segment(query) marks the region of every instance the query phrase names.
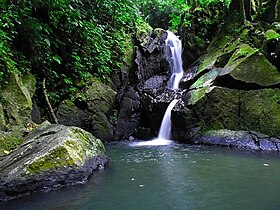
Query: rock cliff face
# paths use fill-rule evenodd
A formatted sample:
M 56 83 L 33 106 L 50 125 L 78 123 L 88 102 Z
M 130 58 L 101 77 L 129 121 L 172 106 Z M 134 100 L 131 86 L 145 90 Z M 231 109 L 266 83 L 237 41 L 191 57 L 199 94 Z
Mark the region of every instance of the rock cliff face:
M 120 140 L 121 139 L 128 139 L 128 137 L 132 135 L 139 138 L 148 138 L 155 135 L 159 128 L 165 110 L 175 93 L 166 89 L 168 80 L 170 76 L 169 74 L 170 66 L 170 49 L 165 47 L 165 41 L 167 37 L 167 32 L 162 29 L 153 29 L 147 26 L 148 27 L 138 29 L 141 30 L 136 32 L 137 44 L 135 63 L 135 71 L 130 77 L 129 85 L 123 90 L 119 92 L 118 96 L 119 110 L 117 124 L 114 139 Z M 163 100 L 163 98 L 167 98 L 167 100 Z
M 27 136 L 23 144 L 20 145 L 19 148 L 3 159 L 0 163 L 0 201 L 10 199 L 22 195 L 28 194 L 34 191 L 41 190 L 47 190 L 51 188 L 56 188 L 67 185 L 71 185 L 85 182 L 95 169 L 102 168 L 107 162 L 107 158 L 105 154 L 105 149 L 101 141 L 82 129 L 75 127 L 68 127 L 61 125 L 52 125 L 48 123 L 43 124 Z
M 232 31 L 233 26 L 229 24 L 212 42 L 208 48 L 207 53 L 199 58 L 197 66 L 192 68 L 188 71 L 188 76 L 183 79 L 181 83 L 181 88 L 186 89 L 183 93 L 182 101 L 184 105 L 178 106 L 173 114 L 173 136 L 177 139 L 182 141 L 209 144 L 214 144 L 261 150 L 279 150 L 277 137 L 278 139 L 280 135 L 279 124 L 280 108 L 279 104 L 280 94 L 280 76 L 278 63 L 280 62 L 278 46 L 280 42 L 279 36 L 280 29 L 277 24 L 273 24 L 269 27 L 257 28 L 249 25 L 239 31 Z M 259 133 L 258 135 L 252 134 L 254 132 Z M 260 133 L 266 135 L 261 136 Z
M 22 126 L 31 120 L 30 115 L 32 108 L 32 97 L 34 93 L 35 89 L 35 80 L 32 75 L 28 75 L 21 77 L 16 74 L 11 74 L 7 83 L 1 90 L 0 97 L 0 125 L 2 129 L 8 129 L 9 126 Z
M 35 78 L 30 74 L 23 77 L 16 74 L 11 74 L 6 84 L 1 87 L 0 98 L 0 158 L 8 153 L 23 141 L 22 135 L 26 132 L 26 127 L 31 121 L 32 97 L 35 91 Z

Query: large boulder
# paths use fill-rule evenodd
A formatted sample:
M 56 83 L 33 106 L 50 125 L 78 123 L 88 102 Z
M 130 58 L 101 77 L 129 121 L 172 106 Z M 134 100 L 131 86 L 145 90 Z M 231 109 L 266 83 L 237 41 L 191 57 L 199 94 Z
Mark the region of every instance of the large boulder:
M 90 132 L 95 136 L 99 138 L 103 141 L 111 141 L 113 138 L 113 127 L 109 121 L 109 113 L 114 104 L 115 100 L 116 92 L 109 86 L 97 80 L 95 80 L 91 86 L 83 93 L 79 93 L 79 94 L 74 102 L 67 100 L 63 101 L 60 105 L 57 112 L 57 117 L 60 124 L 71 126 L 76 126 L 84 129 Z
M 52 125 L 44 122 L 37 130 L 29 134 L 24 143 L 20 145 L 18 149 L 3 159 L 0 163 L 0 201 L 14 198 L 20 195 L 28 194 L 34 191 L 60 187 L 67 185 L 71 185 L 85 182 L 95 169 L 102 167 L 106 164 L 107 160 L 102 142 L 91 134 L 77 127 L 68 127 L 61 125 Z
M 195 127 L 200 127 L 203 131 L 220 129 L 241 130 L 248 130 L 257 131 L 272 136 L 280 136 L 280 130 L 279 126 L 280 120 L 280 108 L 279 104 L 280 96 L 280 90 L 278 89 L 242 90 L 232 89 L 221 87 L 211 87 L 211 92 L 203 91 L 200 95 L 196 93 L 198 91 L 192 91 L 188 93 L 190 95 L 189 103 L 191 103 L 188 110 L 182 110 L 182 117 L 180 115 L 176 115 L 177 119 L 176 122 L 180 124 L 180 118 L 186 118 L 189 120 L 184 122 L 186 122 L 186 128 Z M 198 89 L 203 90 L 205 89 Z
M 82 97 L 82 101 L 83 99 L 87 104 L 87 109 L 88 109 L 93 112 L 101 112 L 107 114 L 111 108 L 113 104 L 115 99 L 116 93 L 111 87 L 105 84 L 98 80 L 95 80 L 92 84 L 85 92 L 84 97 Z
M 59 106 L 57 113 L 57 118 L 59 122 L 60 123 L 64 125 L 70 126 L 74 126 L 79 127 L 86 130 L 90 131 L 89 129 L 91 121 L 91 111 L 90 113 L 87 109 L 83 109 L 83 107 L 79 107 L 69 100 L 64 100 Z
M 152 77 L 158 75 L 163 75 L 167 76 L 170 67 L 167 59 L 166 58 L 166 52 L 165 41 L 167 37 L 167 32 L 162 29 L 153 29 L 150 33 L 146 34 L 145 39 L 144 38 L 141 44 L 137 47 L 136 54 L 135 62 L 137 66 L 135 73 L 136 74 L 137 86 L 140 92 L 142 90 L 145 82 Z M 166 83 L 166 76 L 164 79 Z

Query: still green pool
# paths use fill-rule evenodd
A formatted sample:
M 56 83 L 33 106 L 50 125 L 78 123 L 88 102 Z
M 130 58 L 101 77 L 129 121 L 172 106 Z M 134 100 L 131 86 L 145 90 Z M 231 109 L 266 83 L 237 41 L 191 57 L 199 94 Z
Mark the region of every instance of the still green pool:
M 108 167 L 97 172 L 93 175 L 87 184 L 69 187 L 45 193 L 34 193 L 29 196 L 0 204 L 0 209 L 15 210 L 104 210 L 142 210 L 201 209 L 220 210 L 240 209 L 253 210 L 280 209 L 280 154 L 255 151 L 249 151 L 236 149 L 201 146 L 193 146 L 175 143 L 161 146 L 136 146 L 130 142 L 108 144 L 106 148 L 110 161 Z

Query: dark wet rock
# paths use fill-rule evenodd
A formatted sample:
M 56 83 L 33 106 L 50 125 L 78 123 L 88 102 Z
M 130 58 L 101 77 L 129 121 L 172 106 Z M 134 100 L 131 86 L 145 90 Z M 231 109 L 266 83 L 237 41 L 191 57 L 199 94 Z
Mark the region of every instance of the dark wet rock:
M 92 134 L 96 137 L 106 142 L 114 140 L 113 139 L 113 126 L 109 121 L 107 117 L 104 113 L 98 112 L 94 114 L 93 114 L 91 118 L 90 129 Z
M 139 109 L 140 107 L 140 97 L 137 91 L 132 87 L 128 87 L 128 88 L 124 93 L 122 98 L 120 102 L 120 108 L 115 132 L 114 137 L 114 139 L 118 140 L 122 139 L 126 139 L 131 135 L 132 135 L 139 125 L 140 115 Z
M 136 55 L 135 62 L 137 66 L 136 74 L 139 91 L 143 90 L 144 83 L 153 76 L 158 75 L 163 75 L 163 74 L 167 75 L 169 70 L 169 66 L 168 62 L 165 57 L 165 41 L 167 37 L 167 32 L 161 29 L 156 29 L 152 31 L 151 31 L 148 37 L 144 39 L 147 41 L 145 43 L 141 43 L 138 47 L 136 51 Z
M 147 140 L 151 138 L 151 130 L 150 128 L 140 127 L 139 127 L 134 135 L 135 138 L 143 140 Z
M 157 94 L 158 95 L 159 93 L 163 93 L 163 92 L 166 87 L 164 85 L 164 80 L 166 80 L 167 79 L 163 76 L 157 75 L 156 76 L 152 76 L 152 77 L 145 81 L 143 89 L 146 93 L 153 95 Z
M 188 89 L 194 82 L 196 74 L 198 67 L 199 66 L 195 66 L 189 69 L 185 72 L 184 73 L 184 74 L 180 82 L 179 87 L 182 89 Z
M 244 131 L 233 131 L 224 129 L 222 130 L 212 130 L 204 133 L 198 137 L 193 140 L 194 143 L 210 144 L 224 146 L 232 147 L 236 147 L 245 149 L 249 149 L 258 150 L 260 149 L 256 144 L 254 140 L 250 134 L 248 132 Z
M 260 135 L 256 135 L 257 132 L 243 131 L 242 131 L 222 129 L 220 130 L 212 130 L 204 132 L 200 132 L 200 130 L 198 130 L 195 134 L 190 137 L 190 142 L 197 144 L 218 145 L 218 146 L 235 147 L 245 149 L 257 150 L 270 151 L 279 151 L 279 146 L 278 148 L 279 140 L 280 139 L 275 138 L 271 138 L 267 137 L 267 139 L 259 136 L 263 134 L 257 133 Z
M 35 103 L 33 102 L 31 114 L 31 120 L 34 122 L 40 124 L 38 123 L 42 123 L 42 113 L 41 115 L 42 111 L 41 108 Z
M 78 107 L 72 102 L 68 100 L 64 101 L 60 104 L 60 105 L 57 112 L 57 118 L 60 124 L 66 125 L 69 126 L 76 126 L 86 130 L 89 131 L 90 124 L 91 118 L 91 114 L 88 110 L 84 109 L 81 109 Z
M 91 134 L 77 127 L 68 127 L 61 125 L 51 125 L 47 123 L 43 123 L 40 127 L 26 138 L 25 142 L 20 145 L 19 148 L 3 159 L 0 163 L 0 201 L 13 198 L 39 190 L 46 190 L 85 182 L 95 169 L 102 167 L 107 163 L 107 158 L 105 154 L 105 150 L 102 142 Z
M 162 29 L 153 29 L 144 26 L 144 28 L 136 33 L 136 37 L 139 43 L 137 47 L 135 62 L 136 68 L 135 73 L 135 77 L 130 77 L 129 86 L 119 91 L 117 98 L 119 110 L 117 124 L 115 130 L 114 139 L 126 139 L 131 135 L 137 135 L 138 126 L 150 128 L 152 133 L 154 133 L 155 126 L 157 130 L 158 128 L 165 110 L 169 103 L 176 95 L 173 91 L 167 90 L 167 82 L 170 76 L 169 73 L 171 59 L 169 58 L 171 55 L 171 49 L 166 47 L 165 42 L 168 33 Z
M 273 143 L 273 142 L 266 139 L 260 139 L 259 141 L 259 145 L 261 150 L 270 151 L 278 151 L 278 149 L 275 143 Z

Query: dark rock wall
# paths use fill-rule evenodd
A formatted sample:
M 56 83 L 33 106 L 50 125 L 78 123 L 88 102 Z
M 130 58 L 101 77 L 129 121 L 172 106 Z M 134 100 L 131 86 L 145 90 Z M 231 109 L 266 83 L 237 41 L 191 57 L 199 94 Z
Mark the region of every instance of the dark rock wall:
M 118 97 L 120 106 L 119 107 L 118 119 L 116 128 L 114 138 L 118 140 L 123 139 L 128 139 L 128 137 L 132 135 L 138 138 L 148 138 L 157 135 L 157 132 L 160 126 L 161 121 L 168 104 L 174 96 L 173 92 L 166 89 L 169 76 L 170 64 L 169 65 L 170 57 L 170 49 L 165 47 L 165 41 L 167 37 L 167 32 L 162 29 L 150 29 L 151 30 L 146 31 L 137 37 L 137 45 L 135 61 L 135 66 L 136 64 L 134 75 L 129 82 L 129 84 L 125 90 L 119 92 Z

